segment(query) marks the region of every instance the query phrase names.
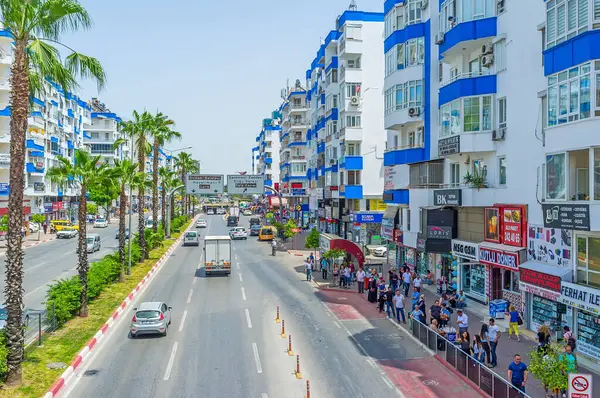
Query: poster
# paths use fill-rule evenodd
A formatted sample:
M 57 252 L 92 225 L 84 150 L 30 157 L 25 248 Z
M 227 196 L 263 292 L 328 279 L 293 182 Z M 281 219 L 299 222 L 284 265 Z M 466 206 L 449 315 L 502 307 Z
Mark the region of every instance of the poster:
M 569 268 L 572 266 L 572 231 L 567 229 L 548 228 L 531 226 L 528 229 L 528 249 L 527 251 L 528 259 L 560 267 Z
M 484 235 L 485 241 L 500 243 L 500 239 L 499 232 L 500 228 L 499 209 L 497 208 L 485 208 L 485 216 Z

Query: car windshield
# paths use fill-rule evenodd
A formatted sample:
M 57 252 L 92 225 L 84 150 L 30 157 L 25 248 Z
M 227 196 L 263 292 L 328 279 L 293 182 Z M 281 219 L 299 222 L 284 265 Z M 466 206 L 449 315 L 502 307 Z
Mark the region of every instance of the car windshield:
M 101 223 L 106 221 L 105 220 L 100 218 L 96 220 L 97 223 Z
M 7 320 L 8 316 L 8 312 L 6 308 L 2 308 L 1 310 L 0 308 L 0 320 L 4 320 L 3 321 Z
M 197 236 L 198 235 L 194 232 L 187 232 L 186 234 L 186 238 L 196 238 Z
M 87 244 L 93 244 L 94 242 L 94 238 L 92 237 L 88 237 L 87 240 Z
M 266 235 L 271 235 L 272 233 L 271 229 L 266 228 L 261 230 L 261 234 Z
M 138 311 L 136 314 L 136 318 L 145 319 L 151 318 L 155 318 L 159 317 L 160 314 L 159 311 L 153 310 L 147 310 L 145 311 Z

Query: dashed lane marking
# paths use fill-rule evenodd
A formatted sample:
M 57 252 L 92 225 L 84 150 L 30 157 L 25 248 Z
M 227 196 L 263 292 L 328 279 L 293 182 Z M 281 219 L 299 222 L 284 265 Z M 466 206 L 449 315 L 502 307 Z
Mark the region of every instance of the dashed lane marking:
M 262 373 L 262 368 L 259 355 L 258 350 L 256 343 L 252 343 L 253 348 L 254 356 L 257 372 L 258 373 Z
M 169 380 L 172 369 L 174 362 L 178 344 L 176 341 L 173 346 L 164 377 L 164 381 Z
M 248 309 L 245 309 L 245 312 L 247 323 L 248 328 L 252 328 L 252 324 L 249 311 Z
M 179 328 L 179 332 L 182 332 L 187 315 L 187 310 L 184 310 L 184 311 L 180 324 Z

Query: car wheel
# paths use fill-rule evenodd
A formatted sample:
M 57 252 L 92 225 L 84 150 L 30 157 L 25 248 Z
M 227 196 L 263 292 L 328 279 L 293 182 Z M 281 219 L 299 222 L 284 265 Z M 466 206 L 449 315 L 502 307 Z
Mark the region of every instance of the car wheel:
M 164 333 L 162 334 L 164 338 L 165 337 L 166 337 L 168 333 L 168 325 L 165 329 Z
M 136 334 L 135 334 L 130 331 L 130 337 L 131 339 L 135 339 L 136 338 Z
M 29 316 L 30 315 L 26 315 L 25 319 L 24 320 L 24 326 L 27 327 L 28 327 L 30 319 Z

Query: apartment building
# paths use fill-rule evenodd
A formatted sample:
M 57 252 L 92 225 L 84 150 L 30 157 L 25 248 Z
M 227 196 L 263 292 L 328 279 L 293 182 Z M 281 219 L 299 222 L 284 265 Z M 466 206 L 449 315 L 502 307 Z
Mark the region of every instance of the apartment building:
M 264 175 L 264 184 L 275 189 L 279 189 L 280 175 L 280 145 L 279 134 L 281 130 L 281 114 L 277 111 L 273 111 L 270 118 L 263 119 L 261 130 L 259 134 L 256 138 L 257 146 L 255 147 L 256 151 L 256 174 Z
M 543 323 L 557 331 L 566 325 L 575 331 L 580 357 L 600 361 L 598 311 L 581 297 L 600 299 L 600 250 L 600 151 L 597 133 L 600 129 L 600 4 L 599 0 L 529 2 L 517 5 L 503 0 L 448 0 L 437 3 L 424 0 L 384 1 L 385 23 L 384 46 L 385 72 L 384 101 L 385 127 L 388 131 L 385 165 L 384 199 L 389 205 L 383 220 L 382 235 L 399 246 L 397 264 L 407 264 L 420 273 L 434 269 L 439 283 L 450 291 L 463 290 L 470 299 L 486 304 L 498 299 L 524 312 L 525 326 L 533 331 Z
M 120 129 L 121 118 L 115 113 L 110 111 L 110 109 L 96 98 L 93 98 L 91 102 L 92 108 L 90 123 L 85 125 L 84 136 L 84 144 L 90 148 L 90 153 L 95 156 L 100 155 L 103 163 L 106 163 L 112 166 L 114 165 L 114 159 L 123 159 L 125 154 L 122 147 L 114 148 L 115 142 L 121 138 L 126 138 L 121 133 Z M 124 147 L 128 150 L 130 145 L 128 142 Z M 151 161 L 149 163 L 151 168 Z

